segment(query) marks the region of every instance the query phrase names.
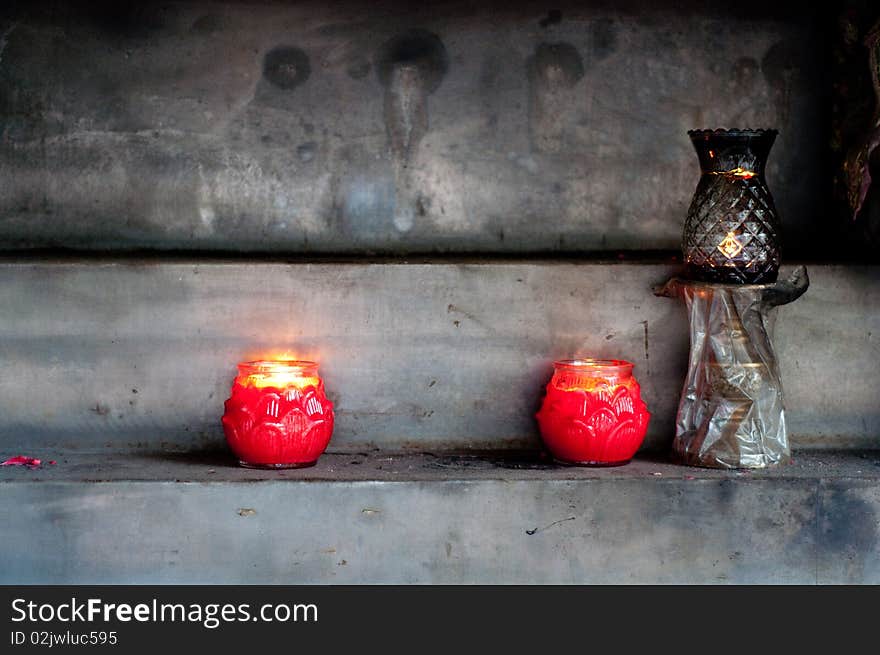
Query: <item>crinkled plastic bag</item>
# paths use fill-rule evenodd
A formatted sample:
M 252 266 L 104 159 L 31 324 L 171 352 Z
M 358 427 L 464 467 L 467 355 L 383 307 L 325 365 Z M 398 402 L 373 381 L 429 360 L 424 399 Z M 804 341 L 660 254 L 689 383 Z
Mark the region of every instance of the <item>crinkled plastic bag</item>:
M 731 285 L 672 280 L 660 291 L 661 295 L 684 297 L 688 309 L 691 341 L 689 367 L 678 410 L 673 452 L 689 465 L 722 468 L 763 468 L 789 462 L 790 448 L 786 430 L 782 385 L 776 357 L 771 340 L 776 306 L 792 301 L 801 295 L 810 284 L 805 269 L 801 266 L 789 280 L 768 285 Z

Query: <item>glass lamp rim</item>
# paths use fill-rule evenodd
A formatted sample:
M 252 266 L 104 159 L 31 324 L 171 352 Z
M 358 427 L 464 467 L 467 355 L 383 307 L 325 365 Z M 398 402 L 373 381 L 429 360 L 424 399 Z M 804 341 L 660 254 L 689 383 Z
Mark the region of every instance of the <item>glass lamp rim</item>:
M 568 359 L 562 359 L 554 361 L 554 367 L 557 369 L 563 369 L 573 371 L 598 370 L 607 372 L 632 370 L 634 364 L 628 361 L 620 359 L 588 358 L 572 358 Z
M 688 130 L 687 134 L 692 140 L 703 139 L 709 139 L 714 137 L 745 138 L 750 138 L 776 136 L 778 135 L 778 130 L 771 128 L 722 128 L 710 129 L 707 128 L 703 129 L 698 129 Z
M 263 359 L 241 362 L 237 365 L 239 369 L 244 372 L 246 370 L 250 372 L 269 369 L 276 370 L 303 371 L 313 369 L 317 369 L 319 363 L 309 360 L 285 360 Z

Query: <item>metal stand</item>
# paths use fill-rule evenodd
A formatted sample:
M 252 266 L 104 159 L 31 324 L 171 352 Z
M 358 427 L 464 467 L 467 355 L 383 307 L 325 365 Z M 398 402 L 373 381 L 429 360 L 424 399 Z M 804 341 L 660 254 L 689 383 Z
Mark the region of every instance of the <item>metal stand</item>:
M 654 291 L 657 296 L 684 297 L 688 308 L 691 340 L 689 368 L 679 406 L 673 450 L 684 463 L 696 466 L 723 468 L 763 468 L 787 462 L 791 458 L 785 423 L 781 380 L 771 339 L 775 316 L 774 307 L 794 301 L 804 293 L 810 285 L 806 269 L 800 266 L 788 280 L 759 285 L 739 285 L 704 283 L 674 278 Z

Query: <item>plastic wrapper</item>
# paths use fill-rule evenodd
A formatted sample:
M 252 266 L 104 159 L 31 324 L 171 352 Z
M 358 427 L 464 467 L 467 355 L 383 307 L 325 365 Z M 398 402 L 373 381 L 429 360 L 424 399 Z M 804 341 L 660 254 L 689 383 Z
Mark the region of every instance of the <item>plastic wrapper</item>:
M 806 270 L 801 266 L 788 280 L 766 285 L 737 285 L 704 283 L 673 279 L 657 292 L 661 295 L 684 298 L 688 309 L 691 345 L 688 370 L 678 410 L 673 451 L 684 463 L 697 466 L 721 468 L 763 468 L 784 463 L 790 460 L 790 448 L 786 430 L 782 384 L 772 340 L 776 306 L 793 301 L 805 291 L 809 284 Z

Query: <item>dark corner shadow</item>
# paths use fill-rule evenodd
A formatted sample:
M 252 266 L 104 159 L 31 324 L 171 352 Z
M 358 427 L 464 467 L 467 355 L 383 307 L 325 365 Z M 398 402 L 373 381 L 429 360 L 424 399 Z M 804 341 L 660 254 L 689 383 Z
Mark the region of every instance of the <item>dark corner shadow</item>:
M 546 450 L 530 450 L 456 451 L 438 451 L 417 453 L 427 460 L 427 465 L 432 468 L 482 468 L 488 466 L 504 469 L 519 470 L 540 470 L 561 469 L 579 466 L 557 461 Z M 239 462 L 229 450 L 217 446 L 180 451 L 147 451 L 131 455 L 157 463 L 161 462 L 188 465 L 203 468 L 240 468 Z M 631 462 L 643 462 L 653 464 L 675 464 L 676 462 L 668 451 L 651 451 L 637 453 Z M 396 451 L 385 451 L 377 450 L 365 457 L 366 453 L 358 453 L 358 464 L 367 459 L 400 453 Z M 342 452 L 329 452 L 324 455 L 324 459 L 340 457 L 347 460 L 354 456 L 350 453 Z
M 169 462 L 179 464 L 190 464 L 194 466 L 218 468 L 228 467 L 235 468 L 239 467 L 238 461 L 228 450 L 218 447 L 206 447 L 208 448 L 195 449 L 184 451 L 153 451 L 138 453 L 136 456 L 156 462 Z
M 550 454 L 543 450 L 515 450 L 511 451 L 502 451 L 486 454 L 485 458 L 489 460 L 493 465 L 499 468 L 522 470 L 539 470 L 559 468 L 560 464 L 554 460 Z
M 504 450 L 462 453 L 423 453 L 424 455 L 436 458 L 435 466 L 466 466 L 481 463 L 488 463 L 498 468 L 522 470 L 543 470 L 573 468 L 603 468 L 602 465 L 587 466 L 559 461 L 555 459 L 545 450 Z M 655 464 L 676 464 L 677 462 L 669 452 L 658 450 L 637 453 L 631 461 Z M 611 466 L 625 466 L 626 464 L 616 464 Z
M 670 451 L 666 450 L 650 450 L 645 452 L 638 452 L 634 457 L 632 461 L 639 461 L 654 464 L 680 464 L 681 462 L 676 459 Z

